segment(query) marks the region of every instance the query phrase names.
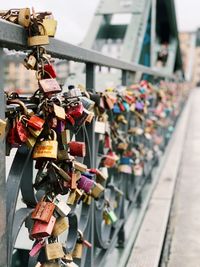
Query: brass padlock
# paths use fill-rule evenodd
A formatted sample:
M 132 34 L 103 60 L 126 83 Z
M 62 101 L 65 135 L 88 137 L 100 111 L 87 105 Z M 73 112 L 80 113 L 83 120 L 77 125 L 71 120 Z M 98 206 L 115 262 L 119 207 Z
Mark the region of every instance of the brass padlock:
M 78 242 L 77 240 L 77 242 L 74 249 L 72 253 L 72 257 L 74 258 L 81 259 L 82 258 L 83 250 L 83 243 L 82 242 Z
M 61 218 L 57 218 L 56 222 L 53 229 L 52 236 L 56 237 L 63 233 L 65 231 L 69 228 L 69 224 L 67 218 L 63 217 L 59 217 Z
M 99 198 L 99 197 L 101 194 L 105 189 L 101 184 L 97 183 L 95 183 L 95 184 L 91 191 L 91 195 L 95 198 Z
M 18 21 L 19 25 L 20 25 L 26 28 L 29 27 L 31 21 L 31 17 L 30 8 L 22 8 L 24 9 L 20 9 L 19 12 L 18 17 Z
M 64 108 L 55 104 L 53 104 L 53 109 L 56 117 L 61 120 L 65 120 L 66 117 L 65 110 Z
M 48 35 L 38 35 L 36 36 L 32 36 L 28 37 L 28 46 L 35 46 L 48 45 L 49 43 L 49 39 Z
M 65 254 L 64 253 L 63 248 L 61 243 L 55 242 L 57 243 L 54 243 L 46 244 L 45 249 L 46 256 L 48 260 L 52 260 L 60 258 L 63 258 Z
M 7 124 L 5 120 L 0 119 L 0 139 L 3 139 L 5 135 L 6 126 Z
M 53 139 L 49 140 L 45 140 L 38 142 L 35 146 L 33 153 L 33 159 L 42 158 L 44 158 L 57 159 L 58 147 L 57 136 L 55 131 L 53 130 L 51 130 L 53 137 Z
M 74 205 L 76 202 L 76 192 L 75 191 L 77 190 L 72 190 L 69 195 L 69 196 L 67 200 L 67 204 L 70 205 Z
M 34 69 L 37 62 L 37 61 L 34 55 L 30 55 L 26 58 L 25 58 L 24 62 L 24 66 L 28 69 L 32 69 L 33 70 Z
M 67 145 L 70 141 L 71 139 L 70 134 L 70 130 L 67 129 L 61 132 L 62 143 L 63 145 Z
M 26 144 L 29 149 L 30 147 L 30 149 L 34 147 L 36 143 L 36 138 L 32 136 L 29 136 L 26 141 Z
M 73 167 L 77 170 L 79 170 L 81 172 L 86 172 L 87 168 L 88 167 L 84 164 L 77 161 L 74 161 L 73 163 Z
M 46 34 L 50 37 L 54 37 L 56 32 L 57 26 L 57 21 L 55 19 L 51 18 L 47 18 L 43 19 L 42 23 L 46 31 Z

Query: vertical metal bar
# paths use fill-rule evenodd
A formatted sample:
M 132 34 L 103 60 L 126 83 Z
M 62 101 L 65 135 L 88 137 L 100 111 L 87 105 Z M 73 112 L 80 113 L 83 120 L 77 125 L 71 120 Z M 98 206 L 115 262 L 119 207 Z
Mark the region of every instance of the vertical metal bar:
M 87 90 L 92 91 L 94 94 L 95 90 L 95 65 L 90 63 L 87 63 L 86 66 L 86 86 Z M 94 168 L 96 167 L 96 157 L 95 152 L 96 154 L 95 143 L 95 139 L 94 124 L 95 122 L 93 121 L 87 128 L 90 142 L 91 154 L 91 167 Z M 91 212 L 91 216 L 90 233 L 90 241 L 93 245 L 94 243 L 94 224 L 95 222 L 94 217 L 95 209 L 94 205 L 94 201 L 92 201 L 90 212 Z M 92 248 L 88 250 L 86 258 L 85 266 L 92 267 L 94 266 L 94 248 L 92 245 Z
M 7 241 L 6 220 L 6 188 L 5 167 L 5 142 L 2 138 L 0 141 L 0 215 L 1 213 L 0 220 L 0 252 L 1 250 L 0 257 L 0 266 L 7 266 Z M 5 114 L 4 91 L 4 71 L 3 54 L 3 50 L 4 49 L 0 48 L 0 118 L 4 120 Z
M 122 85 L 125 86 L 128 84 L 128 72 L 126 70 L 122 70 Z

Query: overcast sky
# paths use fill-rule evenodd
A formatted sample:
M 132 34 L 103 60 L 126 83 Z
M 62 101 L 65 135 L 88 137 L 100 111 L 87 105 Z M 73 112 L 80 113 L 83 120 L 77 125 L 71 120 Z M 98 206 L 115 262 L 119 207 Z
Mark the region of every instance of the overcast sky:
M 55 17 L 58 21 L 58 27 L 56 37 L 67 42 L 76 44 L 80 43 L 83 39 L 86 33 L 91 21 L 96 8 L 100 0 L 17 0 L 0 0 L 0 9 L 6 9 L 22 7 L 30 7 L 34 6 L 37 11 L 52 11 Z M 200 24 L 200 0 L 175 0 L 179 30 L 195 30 Z

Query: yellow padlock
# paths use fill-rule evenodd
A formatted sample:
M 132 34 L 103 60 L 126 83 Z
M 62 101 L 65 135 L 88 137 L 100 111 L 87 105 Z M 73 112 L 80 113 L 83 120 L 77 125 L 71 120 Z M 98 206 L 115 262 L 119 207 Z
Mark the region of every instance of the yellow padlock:
M 50 37 L 54 37 L 56 32 L 57 26 L 57 21 L 51 18 L 45 18 L 42 23 L 46 31 L 46 34 Z
M 33 159 L 44 158 L 57 159 L 58 149 L 58 145 L 56 132 L 53 130 L 51 130 L 53 137 L 53 139 L 49 140 L 41 140 L 35 145 L 33 153 Z

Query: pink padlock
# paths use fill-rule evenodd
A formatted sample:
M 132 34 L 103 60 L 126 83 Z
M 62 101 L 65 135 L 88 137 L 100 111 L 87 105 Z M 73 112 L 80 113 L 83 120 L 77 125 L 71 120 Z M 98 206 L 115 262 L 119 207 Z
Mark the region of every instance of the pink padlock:
M 91 189 L 92 189 L 94 185 L 94 181 L 90 179 L 85 176 L 82 175 L 80 179 L 79 178 L 78 187 L 80 189 L 82 189 L 86 192 L 84 193 L 89 193 Z
M 35 245 L 33 247 L 29 253 L 30 256 L 33 257 L 37 254 L 38 254 L 42 247 L 44 247 L 45 243 L 45 241 L 43 240 L 41 241 L 40 241 Z

